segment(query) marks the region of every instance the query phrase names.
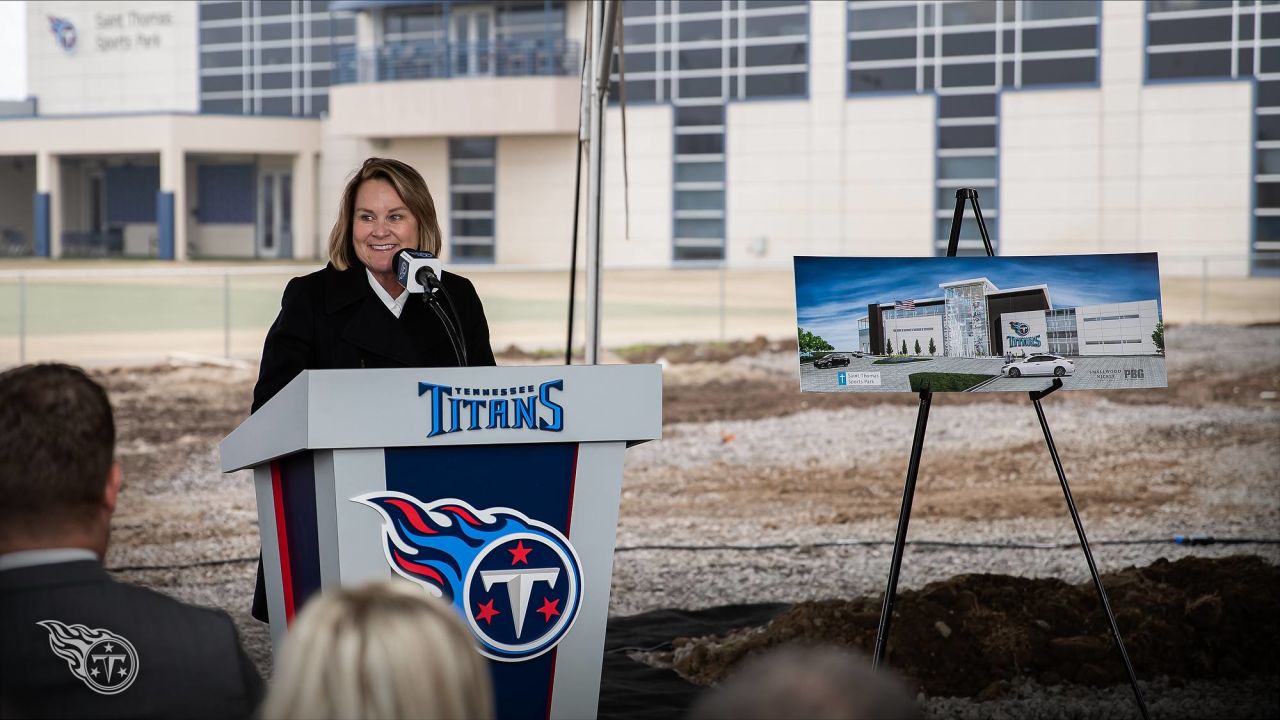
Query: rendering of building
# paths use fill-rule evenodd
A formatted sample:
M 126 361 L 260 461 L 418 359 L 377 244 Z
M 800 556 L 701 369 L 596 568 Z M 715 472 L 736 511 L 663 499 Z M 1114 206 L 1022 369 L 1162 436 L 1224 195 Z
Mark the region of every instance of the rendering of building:
M 1280 275 L 1280 5 L 1242 0 L 854 0 L 628 0 L 623 5 L 623 55 L 607 123 L 603 262 L 612 268 L 722 264 L 740 268 L 782 266 L 794 255 L 942 254 L 956 187 L 976 187 L 998 253 L 1010 255 L 1158 251 L 1165 257 L 1219 255 L 1213 273 Z M 190 2 L 29 0 L 26 23 L 29 100 L 0 106 L 0 253 L 43 256 L 112 255 L 167 258 L 321 258 L 343 181 L 369 155 L 398 157 L 419 168 L 433 190 L 446 237 L 446 261 L 530 267 L 566 267 L 573 216 L 581 61 L 587 5 L 583 0 L 205 0 Z M 624 199 L 621 105 L 625 96 L 629 187 Z M 976 227 L 965 221 L 961 252 L 980 252 Z M 1200 265 L 1169 262 L 1165 272 L 1200 271 Z
M 1054 309 L 1047 284 L 1001 290 L 986 278 L 971 278 L 941 284 L 942 296 L 924 299 L 878 303 L 868 306 L 868 315 L 857 318 L 860 352 L 878 355 L 902 354 L 965 358 L 1011 355 L 1019 356 L 1043 352 L 1074 356 L 1107 355 L 1146 355 L 1160 352 L 1152 337 L 1160 320 L 1158 301 L 1150 300 Z

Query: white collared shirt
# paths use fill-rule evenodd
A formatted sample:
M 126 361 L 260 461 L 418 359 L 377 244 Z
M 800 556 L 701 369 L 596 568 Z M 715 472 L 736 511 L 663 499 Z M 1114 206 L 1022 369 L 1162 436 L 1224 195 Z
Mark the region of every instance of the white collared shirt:
M 367 277 L 370 284 L 378 298 L 383 302 L 391 313 L 397 318 L 399 318 L 405 306 L 409 294 L 407 290 L 402 290 L 398 297 L 392 298 L 388 292 L 382 286 L 368 268 L 366 268 Z
M 49 548 L 13 552 L 0 555 L 0 571 L 9 570 L 32 566 L 87 560 L 98 560 L 97 555 L 92 551 L 85 548 Z

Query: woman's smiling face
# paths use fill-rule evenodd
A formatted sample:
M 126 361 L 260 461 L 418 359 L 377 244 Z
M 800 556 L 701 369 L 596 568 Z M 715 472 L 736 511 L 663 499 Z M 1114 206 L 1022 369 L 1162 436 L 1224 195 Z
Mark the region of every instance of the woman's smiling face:
M 416 220 L 392 185 L 384 179 L 374 178 L 363 182 L 357 190 L 352 223 L 352 239 L 357 257 L 375 276 L 394 275 L 395 271 L 394 261 L 396 253 L 402 248 L 418 249 L 418 226 Z

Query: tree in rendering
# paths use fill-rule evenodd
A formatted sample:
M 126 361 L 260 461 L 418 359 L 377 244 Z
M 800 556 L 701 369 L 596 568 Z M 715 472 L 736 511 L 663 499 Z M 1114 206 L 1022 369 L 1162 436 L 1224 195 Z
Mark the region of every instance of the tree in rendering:
M 890 340 L 886 338 L 885 345 L 885 355 L 888 356 L 892 355 L 893 353 L 891 342 Z
M 1164 327 L 1162 319 L 1156 324 L 1155 329 L 1152 335 L 1153 342 L 1161 353 L 1165 352 L 1164 335 Z
M 936 351 L 936 346 L 933 338 L 931 337 L 929 341 L 928 351 L 931 356 L 935 355 Z
M 802 328 L 798 328 L 798 348 L 801 353 L 809 353 L 827 351 L 832 351 L 836 348 L 820 336 L 812 333 Z
M 918 339 L 916 339 L 914 345 L 914 354 L 918 356 L 922 354 L 921 346 Z
M 901 345 L 901 354 L 905 357 L 908 353 L 907 345 L 904 338 Z

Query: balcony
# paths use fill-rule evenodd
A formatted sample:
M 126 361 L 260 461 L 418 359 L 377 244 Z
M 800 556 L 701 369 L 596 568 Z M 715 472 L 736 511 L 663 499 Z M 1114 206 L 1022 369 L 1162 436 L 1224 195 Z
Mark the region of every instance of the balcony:
M 334 85 L 371 82 L 488 77 L 578 76 L 580 43 L 562 38 L 554 40 L 505 40 L 468 43 L 434 42 L 430 41 L 389 43 L 375 48 L 345 48 L 339 52 L 333 78 Z
M 391 43 L 368 50 L 351 49 L 340 54 L 335 72 L 335 84 L 330 90 L 329 133 L 338 136 L 389 139 L 393 138 L 576 134 L 579 117 L 579 42 L 561 39 L 552 41 L 503 41 L 465 44 L 435 42 Z

